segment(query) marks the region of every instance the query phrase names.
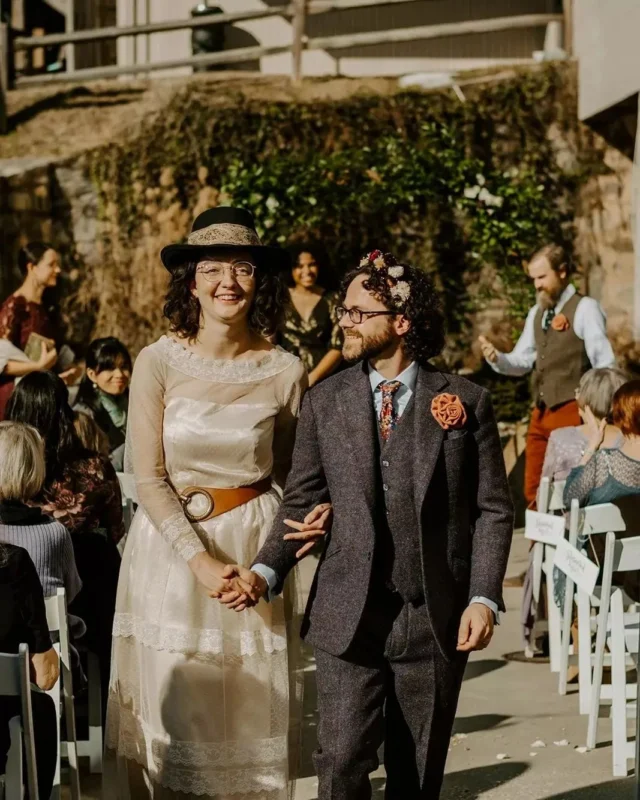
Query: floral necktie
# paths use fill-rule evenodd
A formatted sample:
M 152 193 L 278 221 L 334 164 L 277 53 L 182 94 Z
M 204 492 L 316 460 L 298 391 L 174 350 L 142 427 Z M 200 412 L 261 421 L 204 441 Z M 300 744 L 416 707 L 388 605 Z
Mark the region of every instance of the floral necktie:
M 382 404 L 379 419 L 379 428 L 382 439 L 386 442 L 397 425 L 398 419 L 398 414 L 394 407 L 393 400 L 395 395 L 402 385 L 401 381 L 392 381 L 381 384 L 380 388 L 382 396 Z
M 555 307 L 550 309 L 546 309 L 543 314 L 542 321 L 542 328 L 544 332 L 548 331 L 555 316 Z

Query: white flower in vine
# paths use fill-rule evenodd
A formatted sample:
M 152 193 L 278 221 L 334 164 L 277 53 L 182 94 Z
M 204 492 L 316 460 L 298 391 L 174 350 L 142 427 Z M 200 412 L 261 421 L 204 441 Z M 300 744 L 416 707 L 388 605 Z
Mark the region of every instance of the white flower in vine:
M 396 266 L 393 266 L 388 269 L 388 275 L 393 278 L 401 278 L 404 273 L 404 268 L 401 264 Z
M 266 201 L 265 205 L 270 212 L 274 212 L 277 208 L 278 209 L 280 204 L 278 200 L 274 196 L 270 195 Z
M 486 206 L 491 207 L 500 208 L 504 202 L 504 198 L 491 193 L 484 186 L 479 193 L 478 198 L 481 202 L 483 202 Z
M 484 186 L 486 182 L 486 178 L 481 174 L 477 174 L 476 177 L 476 181 L 479 186 Z
M 399 281 L 390 291 L 392 297 L 395 300 L 403 303 L 407 301 L 410 295 L 410 286 L 408 282 L 404 281 Z
M 472 187 L 468 187 L 464 189 L 464 197 L 468 199 L 476 199 L 481 191 L 481 187 L 477 185 Z

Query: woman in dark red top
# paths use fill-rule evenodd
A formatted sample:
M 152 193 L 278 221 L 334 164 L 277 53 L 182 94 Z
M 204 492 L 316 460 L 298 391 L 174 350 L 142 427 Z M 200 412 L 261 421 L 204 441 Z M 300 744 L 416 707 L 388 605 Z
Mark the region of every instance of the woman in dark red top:
M 5 407 L 14 386 L 15 378 L 21 377 L 32 372 L 52 369 L 56 363 L 59 334 L 48 310 L 43 303 L 43 295 L 46 289 L 55 286 L 61 270 L 58 253 L 48 244 L 41 242 L 34 242 L 21 249 L 18 258 L 19 267 L 24 277 L 23 283 L 0 307 L 0 338 L 8 341 L 23 352 L 31 334 L 35 333 L 54 342 L 54 346 L 47 348 L 44 344 L 36 361 L 5 359 L 0 377 L 0 419 L 4 418 Z M 67 382 L 72 382 L 76 376 L 76 369 L 71 369 L 60 375 Z

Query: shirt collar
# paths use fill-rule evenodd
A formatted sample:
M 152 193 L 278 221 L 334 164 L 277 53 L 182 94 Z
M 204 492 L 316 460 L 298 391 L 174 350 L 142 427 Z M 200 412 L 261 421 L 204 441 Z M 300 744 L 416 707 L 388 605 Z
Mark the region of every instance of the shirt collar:
M 565 304 L 576 294 L 576 289 L 573 284 L 569 284 L 563 291 L 560 296 L 554 308 L 554 312 L 557 314 L 560 313 Z
M 414 361 L 393 380 L 399 381 L 411 392 L 415 391 L 418 372 L 418 363 Z M 381 384 L 391 380 L 384 377 L 376 370 L 368 364 L 369 378 L 372 391 L 376 391 Z

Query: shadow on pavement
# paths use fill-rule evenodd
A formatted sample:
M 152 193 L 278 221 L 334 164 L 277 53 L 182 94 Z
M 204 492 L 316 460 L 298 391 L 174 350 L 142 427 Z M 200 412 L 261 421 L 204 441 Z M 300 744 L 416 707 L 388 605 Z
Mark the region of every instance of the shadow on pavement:
M 480 714 L 466 717 L 458 717 L 455 721 L 453 731 L 454 734 L 466 734 L 488 730 L 498 727 L 508 727 L 502 724 L 511 717 L 498 714 Z
M 445 776 L 441 800 L 474 800 L 482 796 L 482 794 L 517 778 L 530 768 L 526 763 L 518 762 L 509 762 L 469 769 L 449 774 Z M 556 799 L 560 800 L 560 796 Z
M 479 677 L 483 675 L 504 667 L 505 667 L 507 662 L 503 660 L 493 659 L 485 659 L 481 660 L 477 660 L 469 661 L 464 676 L 464 681 Z
M 544 800 L 614 800 L 630 800 L 635 797 L 634 790 L 634 779 L 632 777 L 614 780 L 606 783 L 581 788 L 552 795 L 547 796 Z

